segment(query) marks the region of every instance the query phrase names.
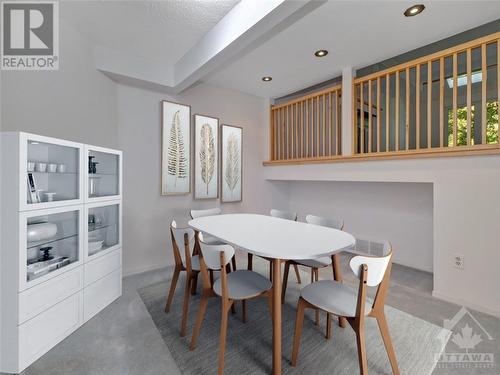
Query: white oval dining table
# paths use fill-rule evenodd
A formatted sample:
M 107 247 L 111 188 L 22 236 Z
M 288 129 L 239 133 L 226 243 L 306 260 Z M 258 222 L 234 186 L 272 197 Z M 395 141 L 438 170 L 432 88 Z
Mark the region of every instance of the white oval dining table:
M 281 274 L 281 261 L 291 259 L 298 260 L 315 258 L 334 255 L 341 251 L 353 248 L 356 239 L 349 233 L 331 228 L 262 215 L 254 214 L 225 214 L 219 215 L 202 217 L 189 221 L 189 226 L 196 230 L 212 235 L 224 242 L 255 255 L 273 259 L 273 353 L 272 374 L 281 374 Z

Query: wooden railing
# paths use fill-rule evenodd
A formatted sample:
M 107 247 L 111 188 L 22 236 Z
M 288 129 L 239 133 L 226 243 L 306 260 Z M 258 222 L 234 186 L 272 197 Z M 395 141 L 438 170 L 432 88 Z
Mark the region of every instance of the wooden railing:
M 285 160 L 312 160 L 322 158 L 328 158 L 341 154 L 340 130 L 341 114 L 340 104 L 341 100 L 341 86 L 336 86 L 282 104 L 271 106 L 270 123 L 270 157 L 272 161 Z
M 394 154 L 434 150 L 440 152 L 463 150 L 473 150 L 499 147 L 500 47 L 500 32 L 363 77 L 354 80 L 353 91 L 353 154 L 372 154 L 385 153 Z

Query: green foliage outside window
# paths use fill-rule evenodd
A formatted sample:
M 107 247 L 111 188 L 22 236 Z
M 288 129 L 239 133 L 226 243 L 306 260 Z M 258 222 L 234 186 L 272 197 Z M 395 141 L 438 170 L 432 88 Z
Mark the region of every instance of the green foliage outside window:
M 499 142 L 499 125 L 498 106 L 498 102 L 488 102 L 487 106 L 486 144 L 495 144 Z M 467 106 L 463 107 L 457 108 L 457 145 L 467 145 Z M 448 110 L 448 145 L 449 147 L 453 146 L 453 110 Z M 471 143 L 474 144 L 475 111 L 475 107 L 471 105 Z

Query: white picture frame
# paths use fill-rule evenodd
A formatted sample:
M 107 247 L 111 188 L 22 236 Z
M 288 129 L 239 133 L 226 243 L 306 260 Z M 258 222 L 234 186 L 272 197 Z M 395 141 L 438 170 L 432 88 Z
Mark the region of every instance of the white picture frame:
M 221 198 L 223 203 L 238 202 L 242 201 L 242 183 L 243 175 L 242 171 L 243 155 L 242 138 L 243 130 L 241 127 L 222 124 L 221 127 Z
M 194 177 L 194 199 L 214 199 L 218 198 L 218 185 L 219 177 L 218 173 L 219 161 L 219 139 L 218 135 L 219 123 L 219 119 L 214 117 L 198 114 L 194 115 L 195 143 L 195 153 L 194 158 L 195 162 Z
M 162 101 L 162 148 L 161 195 L 177 195 L 190 194 L 191 188 L 191 106 L 168 101 Z

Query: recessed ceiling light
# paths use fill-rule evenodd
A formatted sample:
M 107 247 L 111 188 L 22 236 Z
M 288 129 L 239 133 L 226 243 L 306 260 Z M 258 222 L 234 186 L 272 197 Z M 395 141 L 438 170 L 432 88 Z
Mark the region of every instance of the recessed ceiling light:
M 318 57 L 323 57 L 327 55 L 328 53 L 328 51 L 323 49 L 321 50 L 319 50 L 314 53 L 315 56 Z
M 268 82 L 272 80 L 272 77 L 268 76 L 264 76 L 266 77 L 262 77 L 262 81 Z
M 404 14 L 406 17 L 410 17 L 415 16 L 421 13 L 425 8 L 426 7 L 422 4 L 418 4 L 413 6 L 412 6 L 405 10 Z

